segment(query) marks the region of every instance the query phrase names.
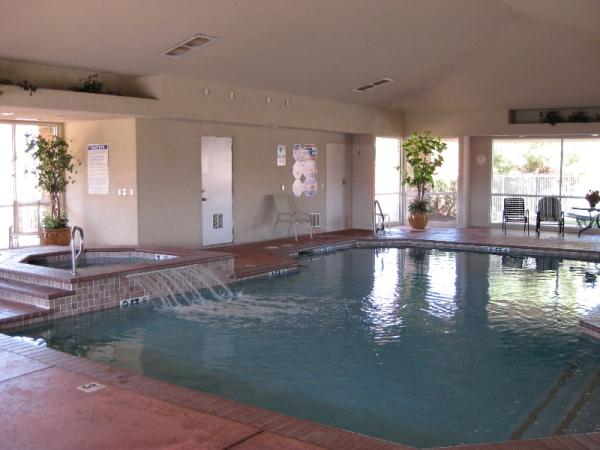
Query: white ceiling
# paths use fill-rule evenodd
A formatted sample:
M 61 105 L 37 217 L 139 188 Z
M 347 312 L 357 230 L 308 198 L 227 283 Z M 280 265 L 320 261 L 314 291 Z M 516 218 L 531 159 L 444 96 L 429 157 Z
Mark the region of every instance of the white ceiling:
M 102 0 L 0 0 L 0 58 L 12 59 L 125 74 L 180 74 L 241 85 L 369 104 L 394 105 L 403 110 L 464 110 L 494 107 L 510 108 L 600 106 L 600 0 Z M 157 54 L 198 33 L 217 35 L 220 40 L 179 60 L 160 58 Z M 366 93 L 356 93 L 351 89 L 383 77 L 389 77 L 397 81 Z

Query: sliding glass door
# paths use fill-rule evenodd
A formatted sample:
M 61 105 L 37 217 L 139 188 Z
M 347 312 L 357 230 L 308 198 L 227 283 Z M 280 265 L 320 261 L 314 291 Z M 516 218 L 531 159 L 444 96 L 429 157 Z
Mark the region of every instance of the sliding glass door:
M 41 135 L 47 137 L 58 133 L 57 124 L 4 123 L 0 123 L 0 248 L 20 247 L 24 246 L 39 245 L 39 236 L 40 218 L 45 214 L 49 207 L 49 201 L 36 186 L 36 176 L 32 173 L 35 168 L 35 163 L 30 154 L 26 152 L 27 142 L 32 136 Z

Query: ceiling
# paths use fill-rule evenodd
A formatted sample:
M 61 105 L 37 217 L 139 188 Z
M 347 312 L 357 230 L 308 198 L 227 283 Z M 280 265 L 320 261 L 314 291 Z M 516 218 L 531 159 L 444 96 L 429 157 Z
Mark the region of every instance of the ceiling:
M 42 4 L 38 0 L 0 1 L 5 4 L 0 15 L 0 58 L 11 59 L 124 74 L 179 74 L 247 86 L 374 105 L 393 106 L 406 111 L 471 110 L 496 107 L 517 108 L 600 106 L 600 0 L 211 0 L 48 0 Z M 162 58 L 158 54 L 198 33 L 219 36 L 219 40 L 178 60 Z M 383 77 L 391 77 L 395 82 L 365 93 L 352 92 L 354 88 Z

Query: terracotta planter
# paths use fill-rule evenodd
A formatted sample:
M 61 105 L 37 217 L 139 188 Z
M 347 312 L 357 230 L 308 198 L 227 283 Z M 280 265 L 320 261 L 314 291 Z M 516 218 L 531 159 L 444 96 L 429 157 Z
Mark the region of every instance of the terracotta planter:
M 70 235 L 71 229 L 68 227 L 64 228 L 58 229 L 44 229 L 42 236 L 42 245 L 49 245 L 68 246 L 70 243 Z
M 426 228 L 428 221 L 428 213 L 416 212 L 418 213 L 410 213 L 408 219 L 411 226 L 414 230 L 423 230 Z

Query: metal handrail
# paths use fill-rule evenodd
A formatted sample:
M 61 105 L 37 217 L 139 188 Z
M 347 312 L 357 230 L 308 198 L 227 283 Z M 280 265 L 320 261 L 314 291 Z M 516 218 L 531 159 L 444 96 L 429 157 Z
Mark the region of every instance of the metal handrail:
M 77 274 L 77 262 L 84 250 L 84 232 L 82 228 L 78 226 L 74 226 L 71 231 L 71 239 L 70 243 L 71 251 L 72 272 L 73 276 Z M 79 249 L 77 253 L 75 251 L 75 237 L 77 230 L 79 233 Z
M 373 225 L 373 235 L 377 235 L 379 231 L 384 231 L 385 227 L 385 217 L 383 212 L 379 201 L 375 199 L 373 206 L 373 214 L 374 218 Z M 381 217 L 381 226 L 378 226 L 377 223 L 376 219 L 377 215 L 377 210 L 379 210 L 379 214 Z

